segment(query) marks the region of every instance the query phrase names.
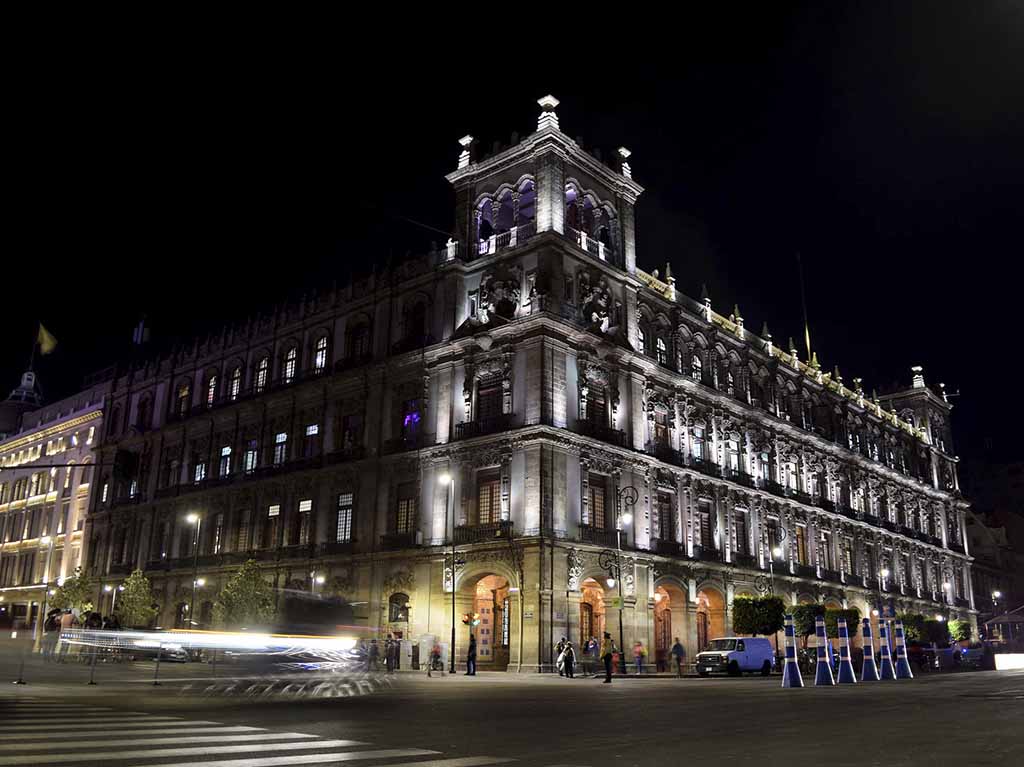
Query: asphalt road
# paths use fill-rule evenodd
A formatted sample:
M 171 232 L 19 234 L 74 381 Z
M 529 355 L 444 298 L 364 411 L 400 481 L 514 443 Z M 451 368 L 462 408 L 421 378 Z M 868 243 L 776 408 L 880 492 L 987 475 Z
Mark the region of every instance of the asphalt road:
M 27 665 L 25 687 L 10 684 L 18 669 L 9 656 L 0 655 L 0 767 L 50 764 L 116 767 L 278 767 L 282 765 L 354 762 L 371 766 L 475 767 L 502 763 L 555 767 L 706 764 L 757 765 L 999 765 L 1024 764 L 1024 672 L 984 672 L 926 675 L 912 681 L 833 688 L 779 689 L 779 678 L 619 679 L 607 686 L 596 680 L 493 673 L 436 678 L 405 671 L 386 681 L 353 680 L 351 686 L 327 685 L 314 692 L 306 676 L 271 685 L 265 680 L 229 680 L 221 667 L 215 681 L 204 664 L 162 665 L 162 686 L 152 687 L 153 664 L 96 667 L 96 686 L 88 686 L 88 667 Z

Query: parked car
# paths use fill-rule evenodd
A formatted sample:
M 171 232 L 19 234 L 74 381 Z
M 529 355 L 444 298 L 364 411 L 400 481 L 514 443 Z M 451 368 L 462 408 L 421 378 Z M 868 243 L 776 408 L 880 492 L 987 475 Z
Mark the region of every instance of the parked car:
M 737 676 L 744 672 L 758 672 L 766 676 L 770 674 L 775 664 L 773 648 L 768 638 L 756 637 L 728 637 L 711 640 L 705 650 L 697 654 L 695 661 L 697 671 L 700 676 L 707 676 L 712 673 L 725 672 L 732 676 Z

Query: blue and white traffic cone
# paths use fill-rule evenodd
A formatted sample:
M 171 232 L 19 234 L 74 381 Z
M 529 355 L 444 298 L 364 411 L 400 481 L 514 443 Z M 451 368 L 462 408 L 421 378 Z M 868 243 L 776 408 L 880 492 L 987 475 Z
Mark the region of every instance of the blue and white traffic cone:
M 842 684 L 855 684 L 857 681 L 852 663 L 850 649 L 850 642 L 846 620 L 841 618 L 837 620 L 840 646 L 840 659 L 839 663 L 837 683 Z
M 873 638 L 870 619 L 864 618 L 862 622 L 863 656 L 863 661 L 861 678 L 861 682 L 876 682 L 880 679 L 875 659 L 874 643 Z
M 892 661 L 891 650 L 888 637 L 888 629 L 884 621 L 880 620 L 879 624 L 880 644 L 880 678 L 884 681 L 897 679 L 895 669 Z
M 827 639 L 824 619 L 821 615 L 815 618 L 816 647 L 817 657 L 815 680 L 815 686 L 835 686 L 831 665 L 830 649 Z
M 894 626 L 896 645 L 896 657 L 895 674 L 897 679 L 913 679 L 913 674 L 910 666 L 906 647 L 904 631 L 902 621 L 896 620 Z
M 804 687 L 797 660 L 794 623 L 792 615 L 785 615 L 785 649 L 786 653 L 782 684 L 782 688 Z

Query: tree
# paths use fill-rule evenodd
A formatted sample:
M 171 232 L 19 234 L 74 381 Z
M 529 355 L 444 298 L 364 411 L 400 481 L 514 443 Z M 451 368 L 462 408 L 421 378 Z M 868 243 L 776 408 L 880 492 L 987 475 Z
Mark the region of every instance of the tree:
M 775 596 L 752 597 L 744 596 L 738 596 L 733 601 L 733 625 L 735 633 L 739 634 L 762 635 L 772 635 L 783 628 L 785 607 L 782 598 Z
M 815 621 L 816 617 L 825 615 L 825 607 L 820 604 L 807 604 L 794 606 L 791 611 L 794 619 L 794 632 L 796 636 L 804 638 L 804 645 L 806 648 L 806 638 L 815 633 Z
M 93 581 L 82 573 L 81 567 L 77 567 L 71 576 L 67 577 L 49 600 L 49 604 L 54 608 L 78 610 L 82 614 L 92 611 L 93 607 L 92 597 L 95 592 L 95 585 Z
M 932 619 L 926 619 L 923 623 L 923 637 L 926 642 L 940 646 L 946 646 L 949 642 L 949 633 L 947 624 L 945 622 Z
M 969 621 L 956 619 L 949 621 L 948 625 L 950 634 L 955 641 L 970 641 L 972 634 L 971 625 Z
M 222 626 L 228 627 L 260 625 L 269 622 L 275 615 L 275 596 L 272 586 L 262 578 L 259 566 L 255 560 L 250 559 L 227 581 L 220 593 L 214 607 L 215 620 Z
M 849 636 L 851 639 L 857 634 L 857 630 L 860 624 L 861 615 L 858 608 L 850 608 L 846 609 L 838 608 L 826 608 L 824 615 L 825 619 L 826 633 L 828 637 L 838 638 L 838 619 L 845 619 Z
M 928 641 L 925 624 L 926 620 L 923 614 L 901 614 L 897 617 L 903 622 L 905 638 L 908 642 L 915 641 L 919 642 Z
M 137 569 L 122 583 L 123 591 L 119 593 L 114 612 L 121 624 L 127 627 L 146 627 L 158 611 L 154 600 L 150 583 L 141 570 Z

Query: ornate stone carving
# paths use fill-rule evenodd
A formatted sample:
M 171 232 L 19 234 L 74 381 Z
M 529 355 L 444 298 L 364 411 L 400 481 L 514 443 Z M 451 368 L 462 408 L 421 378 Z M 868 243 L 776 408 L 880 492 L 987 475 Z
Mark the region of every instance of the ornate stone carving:
M 488 322 L 488 315 L 492 313 L 504 319 L 512 319 L 516 316 L 520 304 L 522 277 L 522 269 L 517 265 L 502 265 L 486 271 L 481 281 L 479 292 L 481 318 L 484 322 Z
M 581 580 L 584 574 L 585 564 L 582 554 L 576 548 L 570 548 L 567 553 L 568 579 L 567 577 L 568 590 L 573 591 L 579 591 Z
M 409 570 L 401 570 L 391 573 L 385 577 L 383 585 L 383 591 L 385 596 L 389 596 L 394 593 L 402 592 L 407 594 L 412 592 L 414 588 L 415 582 L 414 574 Z

